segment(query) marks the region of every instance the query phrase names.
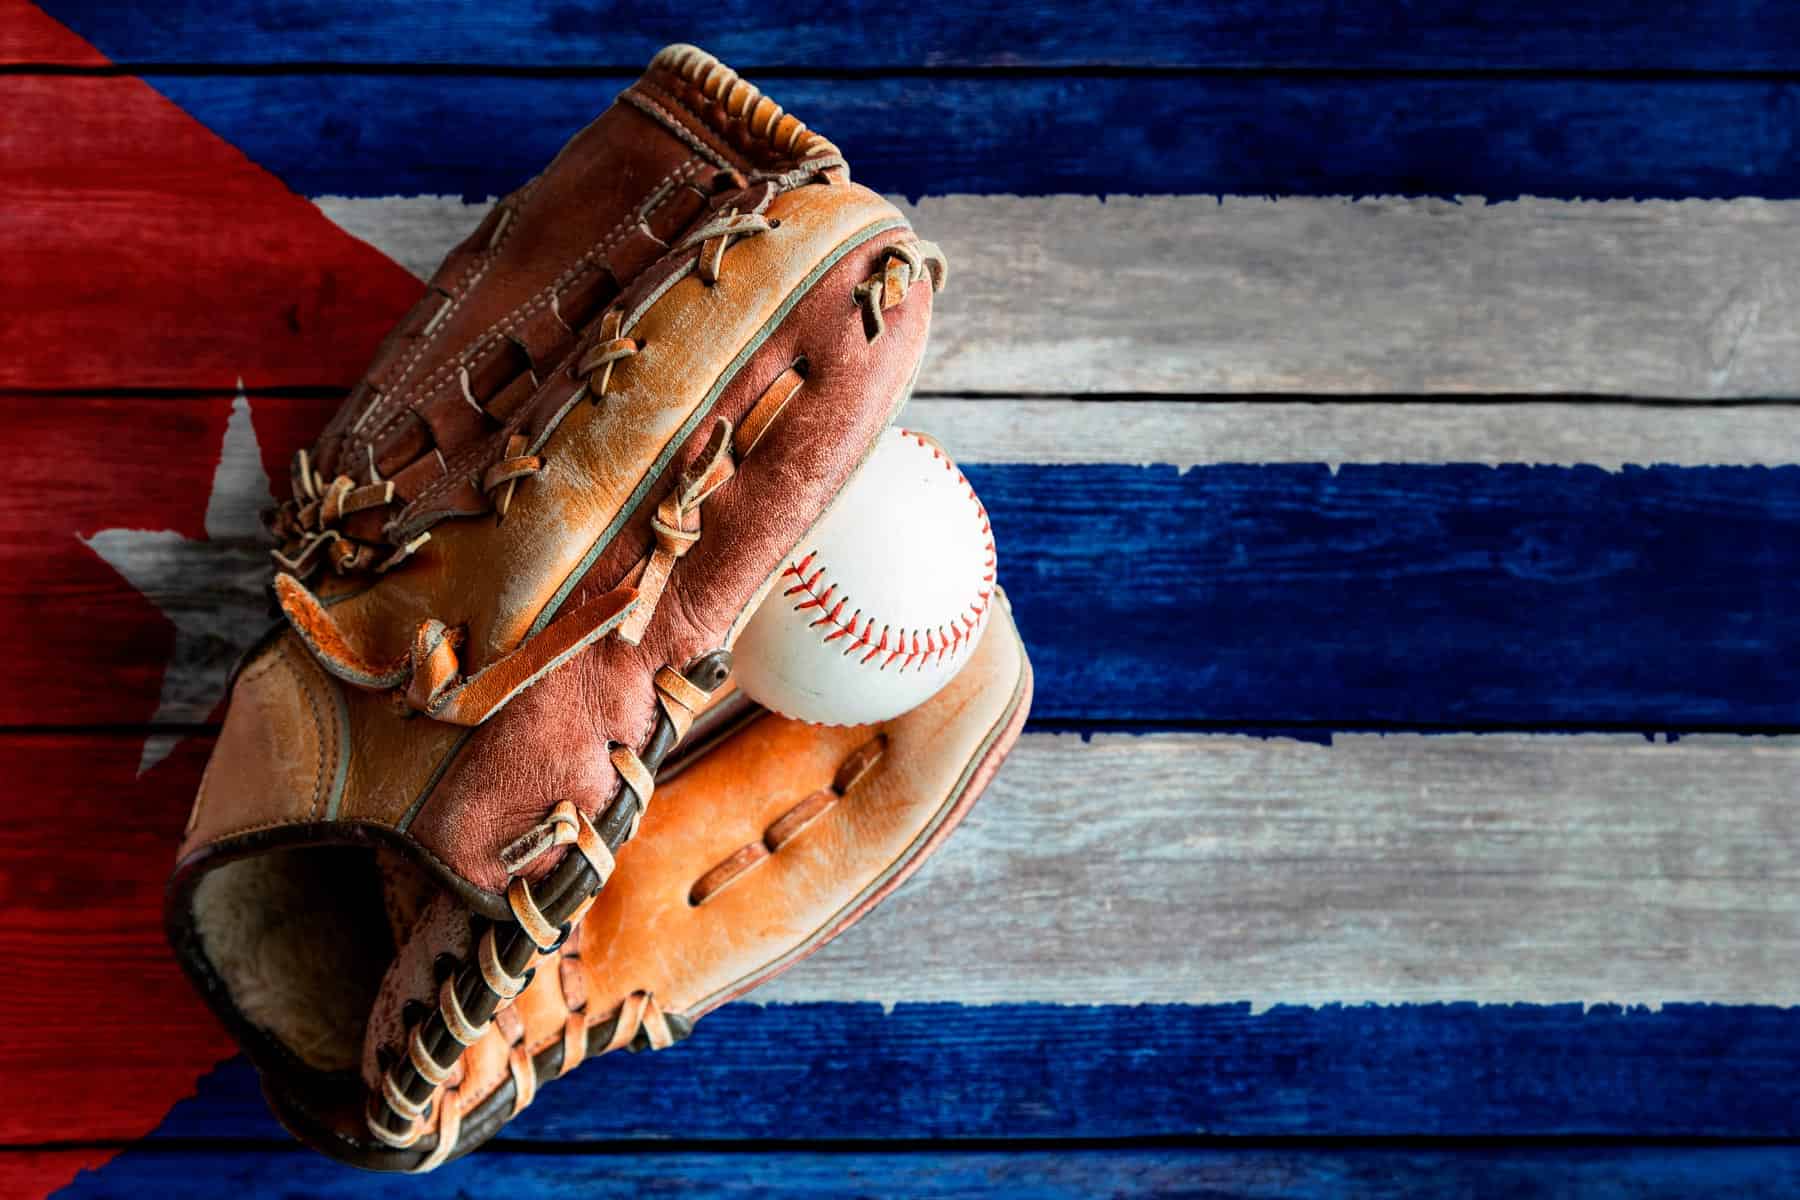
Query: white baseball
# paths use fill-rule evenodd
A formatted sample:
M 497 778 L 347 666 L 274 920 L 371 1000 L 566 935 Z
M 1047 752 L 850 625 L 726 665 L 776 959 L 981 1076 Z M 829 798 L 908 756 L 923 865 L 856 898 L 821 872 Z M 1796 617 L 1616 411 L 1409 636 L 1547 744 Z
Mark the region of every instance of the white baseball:
M 742 691 L 767 708 L 815 724 L 854 725 L 885 720 L 922 704 L 947 683 L 968 660 L 985 627 L 994 589 L 996 554 L 986 511 L 961 473 L 933 440 L 906 430 L 890 429 L 829 511 L 790 558 L 734 647 L 735 673 Z

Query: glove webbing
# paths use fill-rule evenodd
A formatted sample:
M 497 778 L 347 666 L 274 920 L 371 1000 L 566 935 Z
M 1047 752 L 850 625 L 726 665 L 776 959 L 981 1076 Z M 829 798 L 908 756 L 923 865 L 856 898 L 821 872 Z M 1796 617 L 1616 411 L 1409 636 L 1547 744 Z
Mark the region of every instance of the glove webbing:
M 502 850 L 502 863 L 512 877 L 507 893 L 514 920 L 504 927 L 490 923 L 479 935 L 474 963 L 465 963 L 440 987 L 438 1007 L 407 1037 L 407 1054 L 384 1074 L 381 1090 L 371 1093 L 366 1120 L 372 1135 L 392 1147 L 407 1148 L 421 1137 L 433 1092 L 450 1078 L 464 1049 L 478 1039 L 500 1005 L 529 986 L 535 956 L 557 951 L 612 874 L 614 850 L 634 836 L 654 790 L 654 772 L 690 729 L 696 713 L 730 673 L 730 654 L 722 649 L 700 658 L 684 674 L 663 666 L 654 678 L 659 704 L 658 725 L 642 755 L 614 745 L 610 756 L 624 783 L 620 793 L 596 827 L 569 801 L 559 802 L 544 822 Z M 804 383 L 805 362 L 792 364 L 765 388 L 736 431 L 720 418 L 696 463 L 658 508 L 653 524 L 658 542 L 635 579 L 638 594 L 650 594 L 650 608 L 666 584 L 674 561 L 698 538 L 698 506 L 733 474 L 736 460 L 747 457 Z M 686 1023 L 662 1015 L 653 996 L 642 993 L 617 1014 L 608 1050 L 639 1041 L 658 1049 L 687 1034 Z M 462 1117 L 456 1104 L 442 1104 L 438 1115 L 438 1144 L 417 1170 L 435 1168 L 454 1148 Z M 537 889 L 518 873 L 556 845 L 576 847 Z M 535 1092 L 535 1073 L 529 1084 L 521 1080 L 523 1050 L 515 1045 L 508 1064 L 515 1078 L 515 1106 L 522 1107 Z M 581 1057 L 565 1055 L 565 1071 Z
M 514 1088 L 507 1112 L 515 1117 L 535 1100 L 541 1081 L 566 1075 L 590 1056 L 587 985 L 578 945 L 562 947 L 556 955 L 561 1001 L 565 1011 L 561 1036 L 534 1056 L 525 1038 L 527 1028 L 515 1005 L 499 1008 L 493 1021 L 507 1043 L 507 1071 Z M 773 857 L 870 777 L 884 757 L 888 736 L 878 733 L 845 756 L 827 787 L 805 796 L 767 826 L 761 838 L 730 855 L 700 877 L 690 889 L 689 903 L 699 908 Z M 621 1049 L 663 1049 L 689 1035 L 694 1021 L 690 1016 L 663 1012 L 654 993 L 639 988 L 626 994 L 615 1013 L 595 1021 L 593 1032 L 599 1056 Z M 465 1120 L 477 1112 L 483 1124 L 493 1121 L 493 1114 L 484 1108 L 465 1109 L 457 1093 L 466 1080 L 462 1061 L 447 1069 L 426 1058 L 426 1077 L 449 1088 L 435 1103 L 435 1124 L 424 1131 L 435 1132 L 439 1141 L 415 1171 L 431 1170 L 455 1152 Z M 562 827 L 561 807 L 544 826 Z M 577 925 L 584 912 L 580 908 L 568 924 Z M 414 1034 L 414 1060 L 423 1053 Z M 471 1038 L 481 1031 L 468 1029 Z M 494 1105 L 505 1103 L 496 1095 Z
M 655 770 L 689 729 L 694 713 L 730 673 L 730 653 L 718 650 L 696 661 L 683 676 L 665 667 L 658 672 L 659 724 L 642 756 L 616 745 L 611 757 L 625 784 L 596 827 L 564 800 L 540 826 L 502 851 L 509 874 L 508 900 L 515 920 L 504 925 L 490 922 L 480 931 L 474 963 L 463 963 L 441 986 L 438 1005 L 408 1037 L 407 1055 L 384 1074 L 382 1088 L 370 1095 L 366 1121 L 372 1135 L 392 1147 L 408 1148 L 424 1136 L 432 1095 L 455 1071 L 464 1049 L 478 1039 L 501 1005 L 530 985 L 536 956 L 558 951 L 612 872 L 613 852 L 635 833 L 653 791 Z M 540 640 L 593 606 L 628 592 L 630 596 L 581 647 L 613 629 L 634 643 L 643 629 L 622 627 L 644 595 L 642 623 L 655 607 L 675 561 L 699 538 L 699 505 L 734 474 L 737 459 L 747 456 L 804 383 L 806 364 L 801 359 L 768 384 L 734 435 L 729 421 L 718 420 L 700 456 L 658 508 L 652 523 L 657 543 L 628 586 L 589 601 L 539 635 Z M 944 258 L 933 244 L 892 246 L 875 273 L 853 293 L 864 312 L 864 334 L 871 342 L 882 334 L 884 310 L 901 303 L 910 284 L 928 277 L 935 291 L 944 282 Z M 658 1049 L 687 1034 L 686 1023 L 665 1017 L 648 993 L 636 993 L 615 1017 L 608 1050 L 639 1041 Z M 637 353 L 638 343 L 620 337 L 616 328 L 578 365 L 596 398 L 604 392 L 614 364 Z M 462 1120 L 458 1104 L 444 1103 L 438 1113 L 436 1146 L 415 1170 L 431 1170 L 454 1152 Z M 536 892 L 517 872 L 554 845 L 576 845 Z M 422 625 L 412 661 L 418 664 L 448 647 L 453 668 L 453 640 L 431 621 Z M 532 1067 L 516 1044 L 508 1058 L 515 1085 L 515 1112 L 535 1095 L 535 1072 L 528 1084 L 519 1075 Z M 700 231 L 721 241 L 764 231 L 727 215 L 724 227 Z M 509 484 L 537 469 L 521 461 L 517 473 L 495 484 Z M 302 584 L 290 578 L 290 590 L 311 597 Z M 509 445 L 509 457 L 522 458 L 523 445 Z
M 394 1148 L 408 1148 L 424 1134 L 419 1120 L 428 1113 L 434 1090 L 449 1077 L 464 1048 L 476 1041 L 499 1007 L 531 983 L 534 958 L 560 948 L 584 908 L 600 890 L 613 853 L 634 833 L 649 802 L 654 772 L 678 743 L 695 705 L 711 695 L 730 674 L 730 653 L 722 650 L 703 655 L 683 673 L 659 673 L 657 693 L 662 704 L 657 726 L 641 756 L 615 746 L 614 763 L 623 766 L 621 791 L 597 823 L 589 826 L 571 804 L 566 812 L 575 817 L 571 836 L 559 832 L 571 826 L 561 804 L 545 823 L 552 831 L 535 830 L 507 849 L 510 862 L 528 861 L 560 841 L 573 841 L 581 852 L 567 855 L 537 889 L 508 887 L 515 920 L 483 923 L 475 953 L 444 981 L 437 1006 L 407 1038 L 408 1053 L 384 1074 L 382 1088 L 370 1094 L 366 1125 L 375 1137 Z M 455 1105 L 444 1108 L 436 1151 L 419 1169 L 428 1169 L 455 1144 Z M 545 944 L 536 943 L 526 924 L 556 936 Z

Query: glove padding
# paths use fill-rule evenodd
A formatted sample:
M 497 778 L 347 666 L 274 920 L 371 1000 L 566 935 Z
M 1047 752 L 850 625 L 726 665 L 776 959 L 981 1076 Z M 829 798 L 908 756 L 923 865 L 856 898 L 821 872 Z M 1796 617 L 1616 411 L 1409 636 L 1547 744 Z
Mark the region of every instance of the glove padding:
M 935 698 L 896 719 L 867 727 L 819 727 L 763 712 L 696 758 L 660 787 L 638 835 L 619 855 L 619 868 L 562 947 L 533 959 L 530 983 L 457 1059 L 421 1119 L 423 1137 L 403 1150 L 369 1146 L 358 1109 L 363 1084 L 379 1090 L 393 1062 L 406 1053 L 410 1009 L 436 1005 L 446 977 L 439 964 L 466 959 L 472 948 L 469 914 L 454 895 L 441 891 L 424 909 L 387 974 L 369 1020 L 360 1077 L 306 1090 L 268 1089 L 282 1120 L 302 1138 L 366 1167 L 426 1171 L 481 1144 L 537 1097 L 540 1087 L 598 1055 L 619 1049 L 661 1049 L 687 1036 L 699 1017 L 774 976 L 842 932 L 900 885 L 957 825 L 1015 740 L 1030 702 L 1030 669 L 1002 598 L 971 661 Z
M 911 390 L 943 261 L 883 199 L 853 184 L 836 149 L 704 53 L 674 46 L 536 180 L 505 200 L 447 261 L 315 448 L 295 459 L 292 496 L 273 516 L 281 624 L 241 664 L 168 894 L 168 930 L 182 965 L 258 1066 L 275 1106 L 300 1134 L 334 1155 L 372 1167 L 426 1167 L 492 1131 L 492 1090 L 479 1069 L 493 1037 L 533 1029 L 532 964 L 560 951 L 649 809 L 657 775 L 726 685 L 730 646 L 786 557 L 838 494 Z M 1014 700 L 1006 722 L 987 721 L 965 751 L 933 749 L 959 778 L 954 805 L 972 799 L 1023 718 L 1027 671 L 1009 623 L 988 632 L 988 649 L 1011 646 L 1016 669 L 979 686 Z M 626 1022 L 635 1035 L 659 1027 L 653 1013 L 696 1016 L 718 1001 L 689 980 L 596 979 L 594 996 L 625 986 L 648 997 Z M 812 891 L 785 898 L 795 921 L 874 902 L 853 855 L 811 875 Z M 743 986 L 822 938 L 819 928 L 759 943 Z M 599 946 L 583 934 L 582 960 L 628 961 L 636 936 L 629 913 Z M 935 841 L 859 848 L 880 871 L 905 873 Z M 902 802 L 940 811 L 949 792 L 918 786 Z M 729 742 L 775 778 L 788 778 L 785 758 L 747 750 Z M 440 978 L 428 995 L 415 988 L 424 963 Z M 536 1089 L 513 1071 L 513 1100 Z

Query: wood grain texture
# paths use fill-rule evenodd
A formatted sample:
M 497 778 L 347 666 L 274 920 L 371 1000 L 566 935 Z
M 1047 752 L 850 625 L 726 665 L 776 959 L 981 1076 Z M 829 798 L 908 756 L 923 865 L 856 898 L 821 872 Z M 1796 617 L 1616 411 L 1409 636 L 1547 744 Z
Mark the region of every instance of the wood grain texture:
M 1800 639 L 1799 468 L 1649 468 L 1610 473 L 1596 468 L 1318 465 L 1044 468 L 964 464 L 993 519 L 1000 571 L 1037 671 L 1036 722 L 1208 722 L 1233 727 L 1313 722 L 1326 727 L 1736 729 L 1799 724 L 1800 661 L 1789 651 Z
M 918 229 L 946 248 L 951 284 L 939 298 L 931 351 L 919 384 L 925 393 L 1291 393 L 1338 394 L 1573 393 L 1678 398 L 1781 397 L 1799 394 L 1800 330 L 1784 316 L 1800 302 L 1800 204 L 1757 200 L 1660 202 L 1462 201 L 1181 196 L 1092 198 L 963 195 L 902 204 Z M 442 196 L 376 199 L 325 196 L 316 201 L 332 220 L 423 276 L 477 223 L 485 206 Z
M 1792 405 L 1687 410 L 1581 398 L 1792 399 L 1800 173 L 1789 137 L 1800 18 L 1761 0 L 1704 3 L 1652 28 L 1639 7 L 1317 4 L 925 10 L 903 22 L 865 4 L 755 11 L 732 0 L 704 39 L 845 145 L 865 183 L 925 198 L 911 210 L 954 260 L 918 423 L 945 433 L 990 502 L 1052 726 L 1294 726 L 1297 736 L 1030 734 L 957 840 L 871 921 L 668 1054 L 609 1060 L 546 1092 L 501 1148 L 440 1178 L 471 1194 L 996 1195 L 1785 1195 L 1800 1189 L 1795 1147 L 1318 1145 L 1317 1138 L 1789 1138 L 1800 1134 L 1796 737 L 1341 734 L 1343 727 L 1733 728 L 1800 726 L 1800 431 Z M 113 392 L 0 397 L 20 446 L 0 495 L 0 652 L 26 682 L 0 701 L 0 724 L 106 726 L 98 732 L 1 732 L 0 957 L 14 966 L 0 1144 L 0 1194 L 35 1194 L 149 1132 L 148 1142 L 77 1180 L 69 1195 L 368 1194 L 393 1186 L 282 1147 L 241 1058 L 205 1075 L 228 1045 L 176 976 L 157 930 L 160 886 L 208 745 L 204 724 L 225 662 L 260 624 L 261 549 L 249 513 L 419 286 L 393 263 L 427 271 L 487 197 L 524 179 L 663 42 L 694 32 L 679 13 L 549 3 L 114 5 L 61 0 L 52 7 L 115 60 L 176 65 L 146 86 L 19 0 L 0 0 L 0 61 L 78 68 L 0 76 L 0 256 L 15 268 L 0 317 L 0 388 Z M 1186 404 L 1143 397 L 1272 393 L 1384 397 L 1381 403 Z M 1510 203 L 1314 199 L 1339 193 L 1563 197 Z M 1551 396 L 1546 404 L 1404 404 L 1405 396 Z M 1175 1139 L 1057 1151 L 1027 1139 Z M 1285 1142 L 1232 1151 L 1181 1142 L 1195 1134 Z M 229 397 L 235 380 L 321 395 Z
M 1546 196 L 1568 198 L 1800 197 L 1800 160 L 1793 155 L 1786 118 L 1800 103 L 1800 86 L 1783 78 L 1707 79 L 1407 76 L 1264 75 L 1232 73 L 1217 75 L 871 75 L 845 79 L 760 73 L 755 83 L 843 148 L 861 183 L 909 196 L 968 193 L 1091 194 Z M 526 76 L 280 72 L 169 74 L 150 69 L 142 78 L 302 195 L 452 194 L 474 199 L 507 193 L 532 175 L 636 75 Z
M 1626 1136 L 1795 1137 L 1800 1088 L 1794 1078 L 1800 1009 L 1671 1005 L 1658 1010 L 1519 1005 L 1285 1006 L 1254 1013 L 1247 1005 L 1094 1006 L 902 1004 L 887 1010 L 868 1004 L 763 1005 L 740 1001 L 706 1017 L 688 1040 L 662 1053 L 595 1060 L 543 1090 L 538 1101 L 507 1128 L 507 1138 L 531 1144 L 589 1148 L 681 1138 L 707 1142 L 902 1141 L 914 1144 L 975 1139 L 1107 1138 L 1608 1137 Z M 248 1061 L 238 1058 L 209 1073 L 146 1142 L 161 1146 L 279 1139 Z
M 708 1139 L 1229 1136 L 1701 1134 L 1737 1137 L 1793 1136 L 1800 1103 L 1800 1008 L 1781 1007 L 1794 974 L 1794 740 L 1575 738 L 1339 738 L 1331 747 L 1251 738 L 1028 736 L 956 838 L 880 912 L 767 988 L 704 1019 L 693 1038 L 666 1054 L 613 1057 L 547 1090 L 512 1135 L 556 1144 L 676 1136 Z M 157 928 L 161 887 L 208 745 L 192 737 L 139 779 L 130 734 L 0 736 L 0 767 L 22 797 L 0 832 L 0 953 L 15 964 L 14 1018 L 32 1037 L 0 1039 L 0 1071 L 29 1103 L 0 1109 L 0 1143 L 19 1145 L 126 1139 L 279 1139 L 244 1062 L 207 1074 L 227 1042 L 180 981 Z M 1071 826 L 1069 796 L 1118 796 L 1111 819 Z M 1668 1001 L 1654 1010 L 1582 1005 L 1581 998 Z M 1490 1003 L 1340 1003 L 1463 995 Z M 66 853 L 70 829 L 107 831 Z
M 128 8 L 93 0 L 48 0 L 44 6 L 119 60 L 142 64 L 476 64 L 508 68 L 641 63 L 668 41 L 695 39 L 733 65 L 796 66 L 836 71 L 904 67 L 1049 67 L 1112 64 L 1134 67 L 1279 68 L 1299 67 L 1741 71 L 1788 68 L 1800 39 L 1800 24 L 1789 7 L 1770 0 L 1711 0 L 1653 14 L 1622 0 L 1571 7 L 1539 0 L 1397 7 L 1379 0 L 1181 3 L 1153 0 L 1117 5 L 1010 0 L 971 8 L 933 6 L 904 14 L 866 0 L 786 6 L 780 13 L 744 0 L 710 6 L 701 20 L 673 5 L 603 2 L 576 7 L 550 0 L 406 2 L 371 8 L 343 1 L 243 0 L 224 6 L 191 0 Z M 61 52 L 20 39 L 0 42 L 0 62 L 62 62 Z
M 1700 736 L 1653 742 L 1635 735 L 1338 735 L 1329 742 L 1236 735 L 1028 735 L 956 839 L 870 923 L 759 994 L 767 1001 L 1135 1004 L 1139 1003 L 1528 1002 L 1795 1004 L 1800 941 L 1800 819 L 1790 801 L 1800 744 L 1791 737 Z M 54 831 L 137 796 L 142 858 L 115 881 L 121 895 L 152 906 L 211 739 L 192 736 L 142 778 L 133 778 L 142 734 L 10 734 L 0 739 L 37 811 L 6 839 L 20 870 L 6 927 L 27 940 L 52 911 L 68 911 L 83 896 L 81 878 L 40 895 L 57 866 Z M 131 951 L 115 923 L 92 933 L 100 950 L 116 945 L 123 978 L 164 958 L 157 937 Z M 1072 825 L 1066 814 L 1073 797 L 1119 796 L 1115 817 Z
M 259 400 L 255 434 L 245 419 L 232 439 L 230 396 L 191 399 L 13 396 L 0 402 L 13 437 L 34 452 L 19 457 L 0 489 L 0 596 L 0 649 L 12 662 L 41 664 L 33 686 L 0 701 L 0 724 L 121 724 L 206 721 L 234 657 L 268 624 L 266 542 L 257 528 L 256 510 L 272 501 L 267 478 L 285 478 L 284 458 L 317 433 L 335 400 Z
M 1161 1003 L 1250 1001 L 1253 1005 L 1447 1001 L 1800 1003 L 1793 969 L 1800 959 L 1800 820 L 1791 801 L 1800 743 L 1788 738 L 1701 737 L 1654 743 L 1637 736 L 1340 735 L 1330 743 L 1193 735 L 1029 735 L 952 844 L 873 921 L 762 993 L 767 1000 Z M 1070 822 L 1071 797 L 1116 796 L 1111 818 Z
M 1616 471 L 1630 465 L 1789 465 L 1800 462 L 1800 406 L 1757 402 L 1733 406 L 1649 406 L 1600 400 L 1479 403 L 1417 400 L 1307 401 L 1114 400 L 1105 398 L 977 399 L 923 396 L 909 402 L 898 423 L 931 433 L 960 462 L 995 464 L 1163 464 L 1183 470 L 1208 464 L 1292 463 L 1435 464 L 1451 463 L 1585 465 Z
M 1352 463 L 1176 466 L 973 464 L 964 465 L 994 519 L 1003 580 L 1039 671 L 1035 720 L 1072 724 L 1196 722 L 1227 726 L 1412 727 L 1737 728 L 1800 725 L 1800 623 L 1800 467 L 1550 467 Z M 0 646 L 13 662 L 43 664 L 34 688 L 0 700 L 0 722 L 27 725 L 205 721 L 231 658 L 268 620 L 253 514 L 290 452 L 316 428 L 332 400 L 260 397 L 245 406 L 257 434 L 222 464 L 231 399 L 196 399 L 0 398 L 0 415 L 43 452 L 20 465 L 0 512 L 15 532 L 0 553 Z M 216 488 L 228 488 L 237 525 L 207 524 Z M 77 487 L 61 465 L 79 458 L 90 469 Z
M 1581 1196 L 1599 1200 L 1690 1200 L 1694 1195 L 1727 1193 L 1748 1200 L 1788 1196 L 1800 1182 L 1800 1153 L 1789 1147 L 1429 1148 L 1312 1148 L 1305 1145 L 1244 1150 L 1163 1148 L 967 1150 L 759 1150 L 726 1154 L 640 1150 L 580 1157 L 492 1149 L 449 1166 L 434 1176 L 434 1184 L 465 1194 L 595 1198 L 701 1194 L 721 1200 L 764 1200 L 769 1196 L 836 1199 L 899 1196 L 925 1200 L 1004 1197 L 1008 1200 L 1084 1200 L 1089 1197 L 1214 1196 L 1300 1200 L 1347 1196 L 1420 1200 L 1448 1195 Z M 138 1150 L 78 1180 L 59 1197 L 82 1200 L 178 1193 L 199 1200 L 242 1197 L 279 1178 L 285 1191 L 326 1200 L 350 1200 L 395 1194 L 394 1179 L 347 1170 L 318 1156 L 271 1150 L 158 1152 Z
M 232 1044 L 182 977 L 162 939 L 161 896 L 209 745 L 191 740 L 144 777 L 136 777 L 138 738 L 127 736 L 8 735 L 0 736 L 0 777 L 6 780 L 0 829 L 0 956 L 9 963 L 11 1032 L 0 1038 L 0 1071 L 12 1102 L 0 1107 L 0 1142 L 11 1144 L 77 1143 L 138 1138 L 153 1129 L 174 1102 L 191 1093 L 195 1078 L 232 1051 Z
M 1800 278 L 1800 206 L 1765 202 L 1600 203 L 1281 199 L 1180 197 L 1014 198 L 964 196 L 924 200 L 910 211 L 916 225 L 944 245 L 955 273 L 942 301 L 926 387 L 943 391 L 1447 393 L 1589 393 L 1671 397 L 1795 395 L 1800 332 L 1784 315 L 1795 307 L 1794 279 Z
M 382 335 L 419 293 L 420 285 L 371 249 L 343 235 L 308 204 L 137 79 L 126 77 L 52 77 L 0 74 L 0 163 L 0 259 L 6 263 L 6 295 L 0 306 L 0 386 L 36 389 L 183 386 L 229 389 L 240 378 L 253 387 L 354 380 Z M 26 12 L 15 19 L 22 28 L 47 22 Z

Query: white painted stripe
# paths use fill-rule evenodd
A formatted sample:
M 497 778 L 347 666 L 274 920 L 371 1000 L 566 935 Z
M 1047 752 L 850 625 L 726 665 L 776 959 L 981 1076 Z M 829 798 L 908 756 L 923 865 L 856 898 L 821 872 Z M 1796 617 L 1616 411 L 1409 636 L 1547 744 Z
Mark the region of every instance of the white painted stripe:
M 1793 803 L 1800 740 L 1706 736 L 1652 744 L 1639 736 L 1342 735 L 1331 746 L 1223 735 L 1028 735 L 958 833 L 923 871 L 865 923 L 756 994 L 764 1002 L 832 1001 L 1097 1004 L 1251 1002 L 1257 1006 L 1346 1002 L 1800 1003 L 1800 806 Z
M 900 206 L 950 255 L 951 273 L 920 388 L 927 393 L 1306 393 L 1311 394 L 1558 393 L 1700 398 L 1795 396 L 1800 323 L 1791 320 L 1800 270 L 1800 202 L 1759 200 L 1631 202 L 1291 198 L 950 196 Z M 435 197 L 317 200 L 329 217 L 423 276 L 477 222 L 483 206 Z
M 1747 404 L 1728 407 L 1668 406 L 1655 408 L 1615 401 L 1541 402 L 1490 404 L 1358 402 L 1305 403 L 1156 401 L 944 399 L 918 398 L 903 411 L 899 423 L 933 433 L 959 462 L 1049 464 L 1171 464 L 1181 468 L 1226 463 L 1344 463 L 1592 465 L 1615 471 L 1626 465 L 1784 465 L 1800 463 L 1800 409 L 1788 404 Z
M 493 200 L 473 204 L 449 195 L 371 197 L 319 196 L 313 201 L 327 217 L 351 235 L 365 241 L 421 279 L 428 279 L 438 264 L 456 244 L 476 227 Z

